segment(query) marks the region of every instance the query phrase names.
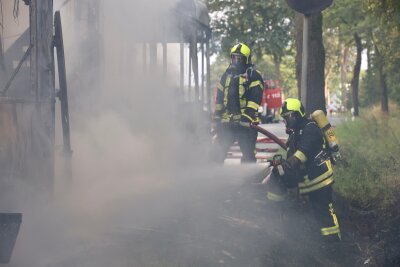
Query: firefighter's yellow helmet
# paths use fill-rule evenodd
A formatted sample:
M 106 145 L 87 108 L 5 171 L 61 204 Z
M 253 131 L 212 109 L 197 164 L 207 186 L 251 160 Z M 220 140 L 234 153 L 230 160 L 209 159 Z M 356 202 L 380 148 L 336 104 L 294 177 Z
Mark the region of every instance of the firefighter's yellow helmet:
M 246 64 L 250 64 L 251 62 L 251 51 L 249 47 L 243 43 L 239 43 L 237 44 L 231 48 L 231 58 L 233 55 L 244 56 L 246 59 Z
M 285 100 L 281 108 L 280 112 L 281 116 L 286 116 L 290 114 L 290 113 L 297 112 L 303 117 L 305 116 L 305 110 L 300 100 L 293 98 L 289 98 Z

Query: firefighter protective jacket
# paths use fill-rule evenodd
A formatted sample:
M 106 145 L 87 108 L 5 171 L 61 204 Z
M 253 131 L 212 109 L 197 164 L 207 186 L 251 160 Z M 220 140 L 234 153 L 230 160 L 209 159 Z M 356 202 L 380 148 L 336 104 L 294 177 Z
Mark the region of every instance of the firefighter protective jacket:
M 222 123 L 243 121 L 250 122 L 259 122 L 258 109 L 261 103 L 264 85 L 263 84 L 263 80 L 261 74 L 251 66 L 243 74 L 235 75 L 228 68 L 222 76 L 218 87 L 216 99 L 216 108 L 214 118 Z
M 300 161 L 300 177 L 303 181 L 298 183 L 300 194 L 306 194 L 330 185 L 334 182 L 331 162 L 329 157 L 321 158 L 322 153 L 325 149 L 325 140 L 322 132 L 315 122 L 307 119 L 304 119 L 301 123 L 299 129 L 292 132 L 289 136 L 287 145 L 288 147 L 287 158 L 294 156 Z

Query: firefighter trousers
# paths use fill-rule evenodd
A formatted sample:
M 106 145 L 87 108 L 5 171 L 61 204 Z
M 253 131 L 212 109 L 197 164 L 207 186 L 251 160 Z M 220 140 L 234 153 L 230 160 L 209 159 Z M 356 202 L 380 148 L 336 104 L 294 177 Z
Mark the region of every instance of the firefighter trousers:
M 237 124 L 229 123 L 221 123 L 217 130 L 217 136 L 214 145 L 212 153 L 212 157 L 214 161 L 221 164 L 223 163 L 230 148 L 234 143 L 236 141 L 238 141 L 240 149 L 243 155 L 240 163 L 251 163 L 256 162 L 255 152 L 255 147 L 258 135 L 257 131 L 251 128 L 241 126 Z
M 313 213 L 319 224 L 321 234 L 324 239 L 330 241 L 337 241 L 341 240 L 341 236 L 339 224 L 338 219 L 333 206 L 332 193 L 332 186 L 330 185 L 315 191 L 308 193 L 309 200 L 312 208 Z
M 333 206 L 332 193 L 332 189 L 331 185 L 325 187 L 309 193 L 307 195 L 315 218 L 319 226 L 320 233 L 323 239 L 327 241 L 337 241 L 341 240 L 341 236 L 339 224 L 338 219 Z M 277 202 L 281 202 L 285 200 L 288 186 L 282 178 L 274 172 L 273 172 L 267 184 L 268 188 L 267 191 L 267 198 L 272 201 Z

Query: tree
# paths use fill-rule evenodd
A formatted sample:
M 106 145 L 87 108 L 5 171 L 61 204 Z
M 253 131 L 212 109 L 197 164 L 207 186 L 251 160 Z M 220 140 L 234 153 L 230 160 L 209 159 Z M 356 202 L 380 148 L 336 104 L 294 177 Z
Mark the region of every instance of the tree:
M 325 92 L 325 81 L 324 77 L 325 61 L 325 53 L 322 35 L 322 21 L 323 19 L 321 11 L 310 16 L 309 26 L 308 59 L 307 86 L 306 112 L 310 114 L 312 112 L 318 109 L 326 111 Z M 298 82 L 299 92 L 301 96 L 300 91 L 301 70 L 302 60 L 303 24 L 303 15 L 297 13 L 296 18 L 296 74 Z
M 358 91 L 363 94 L 362 103 L 367 104 L 375 103 L 379 94 L 381 95 L 381 108 L 383 112 L 388 112 L 388 96 L 396 100 L 400 103 L 400 92 L 399 88 L 400 80 L 400 75 L 398 71 L 400 67 L 400 12 L 400 2 L 393 0 L 336 0 L 332 8 L 328 9 L 326 14 L 327 20 L 326 27 L 331 30 L 338 29 L 339 33 L 340 42 L 344 49 L 342 67 L 342 80 L 344 85 L 347 74 L 345 76 L 347 61 L 352 62 L 353 53 L 357 53 L 356 54 L 351 82 L 352 88 L 352 99 L 357 113 Z M 365 47 L 367 50 L 367 63 L 368 68 L 363 78 L 360 90 L 358 90 L 358 82 L 360 73 L 360 55 Z
M 340 87 L 336 85 L 341 84 L 338 82 L 340 78 L 337 74 L 340 69 L 341 49 L 339 41 L 337 29 L 325 29 L 323 34 L 325 51 L 325 95 L 329 104 L 332 95 L 340 96 Z
M 343 50 L 341 71 L 342 95 L 342 100 L 346 101 L 346 86 L 347 80 L 346 69 L 351 51 L 348 47 L 354 45 L 356 54 L 353 69 L 351 81 L 351 98 L 355 116 L 359 116 L 359 85 L 363 46 L 361 42 L 367 28 L 365 22 L 365 13 L 362 7 L 363 1 L 361 0 L 337 0 L 332 7 L 327 13 L 327 28 L 338 30 L 340 43 L 344 47 Z
M 354 38 L 356 45 L 357 50 L 356 57 L 356 62 L 354 66 L 353 77 L 351 81 L 352 95 L 352 102 L 354 110 L 353 116 L 359 116 L 359 104 L 358 97 L 359 81 L 361 66 L 361 54 L 363 49 L 361 40 L 360 36 L 356 33 L 354 33 Z
M 393 0 L 386 0 L 382 1 L 374 0 L 368 0 L 366 4 L 366 9 L 369 13 L 369 20 L 375 27 L 372 33 L 372 40 L 374 47 L 376 65 L 381 95 L 381 108 L 382 112 L 389 113 L 388 96 L 389 91 L 392 91 L 392 95 L 397 95 L 400 100 L 399 89 L 400 75 L 397 68 L 400 67 L 400 33 L 400 15 L 398 11 L 400 10 L 400 2 Z M 393 91 L 388 87 L 394 87 Z
M 255 61 L 262 60 L 265 54 L 271 55 L 275 66 L 275 70 L 272 76 L 277 79 L 281 79 L 281 67 L 282 57 L 289 53 L 292 44 L 293 20 L 293 12 L 289 9 L 284 0 L 273 0 L 269 1 L 261 0 L 223 0 L 221 1 L 213 0 L 208 1 L 208 7 L 212 14 L 212 25 L 214 33 L 214 40 L 219 46 L 214 48 L 227 56 L 233 44 L 239 41 L 247 43 L 252 49 Z

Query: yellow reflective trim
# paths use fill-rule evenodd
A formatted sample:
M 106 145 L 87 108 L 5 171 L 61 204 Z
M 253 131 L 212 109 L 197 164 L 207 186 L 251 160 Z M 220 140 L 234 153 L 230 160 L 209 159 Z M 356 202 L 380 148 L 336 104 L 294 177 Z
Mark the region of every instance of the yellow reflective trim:
M 301 163 L 305 163 L 307 161 L 307 157 L 302 151 L 298 150 L 294 153 L 294 156 L 299 159 Z
M 227 106 L 228 97 L 227 96 L 228 94 L 228 90 L 224 90 L 224 106 Z M 229 75 L 226 79 L 225 84 L 225 88 L 229 88 L 230 82 L 231 82 L 231 78 Z
M 225 81 L 225 87 L 229 87 L 230 82 L 231 78 L 232 77 L 228 76 Z
M 245 108 L 246 106 L 246 99 L 242 97 L 245 95 L 246 89 L 243 85 L 246 81 L 246 78 L 242 76 L 240 76 L 239 79 L 239 96 L 240 108 Z
M 331 203 L 329 203 L 329 210 L 334 222 L 335 226 L 337 226 L 338 230 L 339 230 L 338 235 L 338 236 L 341 241 L 341 236 L 339 223 L 333 207 L 333 204 Z
M 224 90 L 224 86 L 220 83 L 219 83 L 217 88 L 219 89 L 217 90 L 223 91 Z
M 246 99 L 240 99 L 240 108 L 243 109 L 246 107 Z
M 254 121 L 251 117 L 244 113 L 243 115 L 242 113 L 242 116 L 246 117 L 251 121 L 249 122 L 254 122 Z
M 259 107 L 260 106 L 256 103 L 252 101 L 248 101 L 247 106 L 249 108 L 251 108 L 257 111 Z
M 280 202 L 285 200 L 285 195 L 283 195 L 275 194 L 271 192 L 267 192 L 267 196 L 266 194 L 267 199 L 271 200 L 272 201 Z
M 312 180 L 308 182 L 304 181 L 306 182 L 300 183 L 298 184 L 300 188 L 309 187 L 319 183 L 320 182 L 324 180 L 333 175 L 333 172 L 332 167 L 330 161 L 328 161 L 326 162 L 328 170 L 326 172 Z
M 246 99 L 240 99 L 240 108 L 242 109 L 246 107 Z
M 340 231 L 339 227 L 335 225 L 335 226 L 330 227 L 326 228 L 321 228 L 321 235 L 328 236 L 326 235 L 339 234 L 340 232 Z
M 298 184 L 298 185 L 300 189 L 304 189 L 310 187 L 311 187 L 320 183 L 324 181 L 329 178 L 333 177 L 333 173 L 329 172 L 327 172 L 322 175 L 308 182 L 305 182 L 307 181 Z
M 333 220 L 336 226 L 339 226 L 338 220 L 335 213 L 333 208 L 333 204 L 331 202 L 329 205 L 329 209 L 330 213 L 333 218 Z
M 330 177 L 322 182 L 319 183 L 313 186 L 305 188 L 300 188 L 299 186 L 299 193 L 302 194 L 311 193 L 309 192 L 315 191 L 331 184 L 334 182 L 333 176 Z
M 233 115 L 232 118 L 234 120 L 240 120 L 241 116 L 242 115 Z
M 224 106 L 221 104 L 216 104 L 216 111 L 218 111 L 222 110 Z
M 329 172 L 329 170 L 332 171 L 332 165 L 330 160 L 326 161 L 326 162 L 328 170 Z
M 251 83 L 249 87 L 249 88 L 257 86 L 259 86 L 263 87 L 261 81 L 255 81 Z

